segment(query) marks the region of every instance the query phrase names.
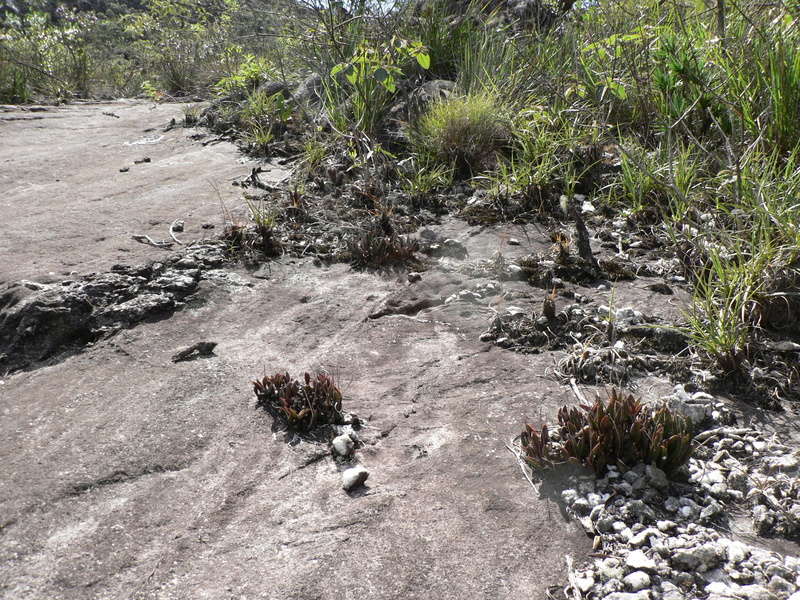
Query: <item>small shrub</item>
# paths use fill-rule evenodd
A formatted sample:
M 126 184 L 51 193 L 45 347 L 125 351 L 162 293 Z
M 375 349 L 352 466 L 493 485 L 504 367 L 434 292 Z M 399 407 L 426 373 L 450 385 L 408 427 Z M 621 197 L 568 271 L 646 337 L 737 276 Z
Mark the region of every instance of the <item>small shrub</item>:
M 408 194 L 413 208 L 428 208 L 439 209 L 439 203 L 434 201 L 435 192 L 446 189 L 453 184 L 453 172 L 448 166 L 438 165 L 431 167 L 411 163 L 411 168 L 401 175 L 401 187 L 406 194 Z
M 338 117 L 334 116 L 333 121 L 349 121 L 353 128 L 370 134 L 376 132 L 379 124 L 385 115 L 386 109 L 397 89 L 397 83 L 403 76 L 403 65 L 412 61 L 424 70 L 430 66 L 430 58 L 422 44 L 394 37 L 387 43 L 374 46 L 366 42 L 359 44 L 348 61 L 342 62 L 334 66 L 330 73 L 332 79 L 327 85 L 326 96 L 329 112 L 340 113 Z M 346 96 L 349 109 L 342 114 L 342 102 Z
M 631 395 L 613 389 L 605 403 L 599 396 L 592 406 L 562 407 L 558 414 L 558 429 L 554 435 L 545 424 L 539 431 L 528 424 L 521 435 L 521 444 L 525 459 L 532 468 L 543 468 L 565 460 L 572 460 L 592 469 L 601 476 L 611 464 L 627 470 L 639 463 L 651 464 L 670 474 L 687 462 L 693 451 L 691 425 L 687 420 L 664 405 L 653 407 L 647 406 Z
M 459 98 L 451 98 L 434 104 L 410 129 L 409 138 L 413 149 L 422 160 L 451 166 L 461 174 L 475 174 L 496 166 L 498 154 L 508 148 L 511 138 L 510 126 L 504 110 L 495 96 L 482 93 Z
M 261 82 L 277 78 L 278 74 L 272 66 L 265 58 L 248 54 L 245 55 L 232 73 L 220 79 L 213 87 L 216 93 L 222 96 L 232 96 L 240 93 L 247 94 L 255 92 Z
M 258 248 L 265 256 L 270 257 L 279 255 L 281 251 L 281 245 L 280 240 L 276 238 L 275 233 L 276 220 L 275 215 L 270 208 L 266 207 L 263 202 L 246 200 L 251 219 L 255 227 L 255 230 L 258 236 L 258 240 L 254 242 L 254 248 Z
M 0 58 L 0 101 L 12 103 L 23 103 L 30 102 L 32 98 L 28 83 L 28 77 L 25 70 L 9 64 L 5 65 Z
M 196 105 L 191 105 L 183 108 L 183 113 L 184 117 L 183 119 L 185 127 L 193 127 L 197 125 L 200 119 L 201 112 L 202 112 L 200 107 Z
M 40 96 L 55 99 L 64 99 L 74 95 L 88 98 L 90 81 L 94 66 L 90 54 L 90 45 L 92 36 L 96 30 L 97 18 L 93 14 L 55 5 L 53 14 L 35 11 L 21 17 L 10 13 L 4 18 L 0 17 L 0 102 L 26 102 Z
M 122 17 L 126 32 L 130 39 L 128 51 L 135 59 L 136 63 L 153 77 L 153 86 L 171 96 L 184 95 L 206 87 L 219 78 L 218 70 L 231 33 L 232 18 L 240 6 L 233 0 L 224 0 L 215 8 L 183 3 L 172 0 L 147 0 L 145 9 Z
M 253 382 L 255 394 L 257 398 L 256 408 L 263 408 L 286 425 L 289 429 L 300 432 L 308 432 L 322 424 L 341 424 L 343 420 L 342 409 L 342 394 L 332 378 L 324 373 L 313 376 L 308 373 L 304 373 L 304 381 L 299 381 L 290 377 L 288 373 L 278 373 Z

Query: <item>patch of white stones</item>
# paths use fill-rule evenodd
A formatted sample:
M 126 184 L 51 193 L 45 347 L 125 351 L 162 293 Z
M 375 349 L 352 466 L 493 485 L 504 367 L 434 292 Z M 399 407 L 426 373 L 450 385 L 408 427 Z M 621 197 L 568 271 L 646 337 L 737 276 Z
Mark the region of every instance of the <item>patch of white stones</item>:
M 736 539 L 726 524 L 732 508 L 749 515 L 754 534 L 794 538 L 800 537 L 800 452 L 751 428 L 723 426 L 701 432 L 695 438 L 698 447 L 688 465 L 688 484 L 669 481 L 662 470 L 642 465 L 623 473 L 612 467 L 601 480 L 593 476 L 575 477 L 573 486 L 560 494 L 568 510 L 595 539 L 595 560 L 570 575 L 569 598 L 617 600 L 800 600 L 800 558 L 779 555 Z M 720 416 L 718 404 L 707 398 L 707 414 Z M 673 404 L 687 401 L 686 393 L 680 387 L 672 399 Z

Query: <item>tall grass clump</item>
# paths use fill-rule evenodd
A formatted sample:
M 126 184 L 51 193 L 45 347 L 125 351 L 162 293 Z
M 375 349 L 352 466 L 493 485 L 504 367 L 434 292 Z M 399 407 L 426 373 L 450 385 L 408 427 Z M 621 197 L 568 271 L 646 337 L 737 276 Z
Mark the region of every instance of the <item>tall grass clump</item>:
M 411 127 L 409 134 L 410 144 L 415 154 L 434 163 L 451 167 L 459 174 L 476 174 L 496 166 L 500 155 L 508 149 L 511 142 L 511 122 L 507 110 L 496 96 L 486 93 L 478 93 L 435 102 Z
M 462 73 L 462 64 L 466 53 L 475 46 L 475 41 L 481 37 L 485 29 L 480 16 L 480 7 L 478 3 L 465 3 L 459 15 L 452 15 L 451 3 L 446 0 L 434 0 L 423 4 L 407 3 L 401 25 L 402 35 L 407 38 L 419 40 L 429 51 L 431 59 L 430 76 L 435 79 L 454 80 Z

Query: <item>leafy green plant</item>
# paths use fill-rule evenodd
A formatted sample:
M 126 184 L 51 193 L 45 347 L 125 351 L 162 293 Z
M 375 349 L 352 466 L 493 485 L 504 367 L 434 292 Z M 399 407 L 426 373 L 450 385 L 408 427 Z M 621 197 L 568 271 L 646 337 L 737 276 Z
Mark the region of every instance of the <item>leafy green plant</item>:
M 239 110 L 234 115 L 239 124 L 239 128 L 250 152 L 257 155 L 267 155 L 272 142 L 285 131 L 294 115 L 294 105 L 280 92 L 272 94 L 262 90 L 256 90 L 249 94 Z
M 311 173 L 321 165 L 328 152 L 328 148 L 322 140 L 317 137 L 311 137 L 306 139 L 303 145 L 303 149 L 302 164 L 307 173 Z
M 670 475 L 688 461 L 693 451 L 691 423 L 665 405 L 647 406 L 630 394 L 613 389 L 605 402 L 599 395 L 593 404 L 560 408 L 558 415 L 558 426 L 553 434 L 545 424 L 539 430 L 528 424 L 520 438 L 525 459 L 532 468 L 541 469 L 566 460 L 571 460 L 590 468 L 599 476 L 611 465 L 627 470 L 640 463 L 652 464 Z
M 256 56 L 252 54 L 247 54 L 242 57 L 241 61 L 232 73 L 220 79 L 213 87 L 215 92 L 220 95 L 229 96 L 238 93 L 248 94 L 255 92 L 259 84 L 268 79 L 276 79 L 278 76 L 274 68 L 266 58 Z M 231 55 L 231 49 L 226 49 L 226 54 Z
M 274 212 L 262 202 L 248 199 L 246 201 L 250 218 L 255 227 L 256 233 L 259 239 L 253 242 L 253 246 L 258 248 L 266 257 L 272 257 L 280 254 L 281 248 L 280 240 L 275 235 L 275 230 L 276 220 Z
M 8 103 L 25 103 L 30 102 L 32 96 L 25 70 L 14 65 L 4 63 L 0 57 L 0 101 Z
M 654 97 L 654 104 L 666 123 L 682 122 L 686 128 L 696 135 L 702 135 L 708 133 L 714 119 L 726 122 L 726 129 L 730 127 L 721 97 L 713 92 L 716 69 L 708 67 L 714 64 L 713 53 L 713 46 L 710 42 L 712 35 L 710 30 L 701 26 L 690 26 L 679 32 L 673 32 L 663 28 L 659 29 L 658 46 L 653 55 L 655 66 L 652 79 L 656 93 Z
M 518 199 L 517 207 L 507 206 L 504 210 L 507 218 L 514 218 L 526 213 L 535 213 L 554 209 L 559 197 L 565 194 L 569 196 L 577 185 L 594 166 L 593 161 L 580 165 L 578 145 L 593 149 L 598 145 L 597 134 L 590 126 L 584 126 L 576 112 L 559 111 L 542 104 L 531 97 L 528 106 L 516 112 L 511 121 L 512 139 L 508 156 L 502 156 L 497 169 L 480 178 L 490 183 L 490 193 L 501 199 Z
M 201 113 L 201 107 L 196 105 L 190 105 L 183 108 L 183 116 L 184 114 L 183 122 L 185 127 L 192 127 L 197 125 L 199 121 Z
M 434 0 L 421 5 L 409 4 L 405 7 L 409 13 L 418 12 L 418 14 L 407 15 L 401 22 L 402 32 L 407 39 L 419 40 L 428 50 L 431 62 L 429 68 L 431 77 L 449 80 L 454 80 L 460 72 L 466 49 L 473 46 L 484 28 L 481 24 L 480 10 L 476 3 L 469 3 L 463 7 L 464 11 L 457 19 L 453 17 L 450 3 L 446 0 Z
M 286 425 L 289 429 L 300 432 L 308 432 L 323 424 L 341 424 L 343 420 L 342 407 L 342 395 L 333 378 L 328 375 L 320 373 L 313 376 L 306 372 L 302 381 L 291 378 L 287 372 L 264 377 L 253 382 L 254 392 L 257 398 L 256 408 L 263 408 Z
M 445 165 L 419 165 L 412 163 L 401 173 L 401 187 L 410 197 L 413 206 L 420 208 L 429 205 L 429 200 L 434 192 L 445 189 L 453 183 L 453 173 L 451 168 Z
M 765 262 L 738 261 L 736 256 L 726 257 L 720 248 L 712 247 L 708 253 L 708 265 L 695 282 L 695 290 L 691 307 L 685 314 L 688 322 L 687 332 L 694 345 L 707 353 L 723 371 L 728 373 L 736 371 L 747 356 L 752 327 L 762 284 L 761 277 L 763 273 L 759 267 L 766 267 Z M 763 253 L 760 258 L 767 259 Z
M 415 254 L 419 248 L 418 240 L 396 233 L 387 215 L 385 213 L 381 219 L 369 224 L 361 231 L 348 240 L 348 252 L 351 262 L 355 268 L 362 269 L 399 268 L 418 263 Z
M 246 124 L 260 123 L 262 124 L 286 122 L 293 115 L 293 108 L 290 102 L 282 92 L 271 94 L 262 90 L 255 90 L 247 95 L 247 96 L 240 114 L 241 121 Z
M 463 49 L 456 80 L 459 89 L 468 95 L 484 93 L 502 97 L 506 105 L 518 108 L 527 108 L 531 89 L 535 84 L 537 69 L 535 62 L 535 56 L 527 45 L 525 36 L 514 32 L 509 26 L 487 27 L 471 30 Z
M 333 67 L 330 74 L 333 79 L 333 85 L 329 84 L 327 96 L 332 109 L 339 111 L 343 110 L 342 103 L 346 99 L 350 110 L 353 129 L 374 133 L 384 115 L 385 108 L 397 88 L 397 82 L 403 76 L 403 63 L 412 59 L 421 69 L 427 69 L 430 64 L 430 58 L 422 43 L 393 38 L 387 44 L 375 46 L 365 41 L 360 44 L 348 61 L 339 63 Z M 340 83 L 340 73 L 348 84 Z

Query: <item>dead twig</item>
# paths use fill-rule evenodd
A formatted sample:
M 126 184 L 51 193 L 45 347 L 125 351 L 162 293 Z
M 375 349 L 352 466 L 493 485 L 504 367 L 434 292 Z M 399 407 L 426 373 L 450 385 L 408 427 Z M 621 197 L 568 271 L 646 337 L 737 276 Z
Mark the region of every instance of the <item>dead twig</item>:
M 151 245 L 158 248 L 167 249 L 171 248 L 174 242 L 164 241 L 159 241 L 153 240 L 150 236 L 141 234 L 135 234 L 130 237 L 138 242 L 146 244 Z
M 580 403 L 585 405 L 588 404 L 587 400 L 579 389 L 575 378 L 571 378 L 569 382 L 572 391 L 575 396 Z
M 532 479 L 526 470 L 524 461 L 521 456 L 521 453 L 512 446 L 519 437 L 512 439 L 511 444 L 507 443 L 505 445 L 506 449 L 515 457 L 520 468 L 525 478 L 531 486 L 536 492 L 536 486 Z

